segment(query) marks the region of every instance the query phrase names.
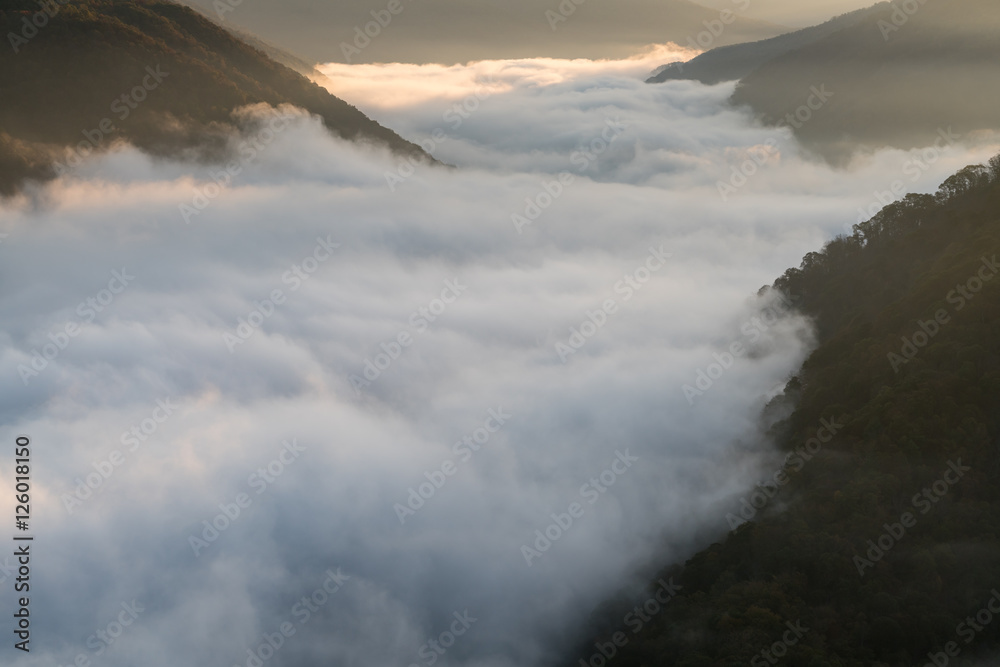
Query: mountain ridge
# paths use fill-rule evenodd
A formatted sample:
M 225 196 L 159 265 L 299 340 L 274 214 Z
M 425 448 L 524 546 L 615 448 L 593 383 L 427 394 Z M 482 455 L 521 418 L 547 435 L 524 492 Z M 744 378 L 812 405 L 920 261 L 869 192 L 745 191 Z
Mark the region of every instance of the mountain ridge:
M 766 62 L 740 81 L 732 98 L 733 104 L 749 106 L 764 124 L 775 125 L 802 105 L 811 86 L 825 84 L 834 94 L 832 99 L 793 131 L 806 147 L 835 164 L 847 164 L 858 149 L 874 150 L 890 147 L 907 150 L 932 145 L 941 130 L 952 128 L 962 135 L 1000 129 L 995 110 L 1000 107 L 1000 71 L 994 64 L 1000 60 L 1000 5 L 990 0 L 928 0 L 908 6 L 908 12 L 898 4 L 876 10 L 868 19 Z
M 657 615 L 618 645 L 608 643 L 634 600 L 614 599 L 595 612 L 589 641 L 581 642 L 577 655 L 604 655 L 611 667 L 753 665 L 773 664 L 776 655 L 789 667 L 911 667 L 916 664 L 993 665 L 1000 652 L 1000 623 L 973 633 L 963 619 L 975 615 L 997 590 L 1000 574 L 1000 494 L 994 479 L 1000 470 L 1000 180 L 1000 155 L 985 165 L 970 165 L 946 180 L 936 195 L 909 195 L 815 252 L 766 288 L 794 296 L 797 309 L 815 321 L 819 345 L 762 416 L 762 425 L 785 459 L 770 478 L 734 501 L 725 521 L 733 530 L 686 561 L 663 569 L 646 589 L 652 592 L 667 579 L 680 590 Z M 787 642 L 789 624 L 809 628 Z M 821 427 L 833 424 L 836 432 L 824 434 Z
M 684 63 L 672 63 L 664 66 L 653 76 L 647 79 L 646 83 L 662 83 L 669 80 L 695 80 L 708 85 L 742 79 L 762 65 L 774 58 L 815 42 L 831 34 L 863 20 L 879 8 L 883 8 L 888 2 L 882 2 L 870 8 L 862 9 L 841 15 L 821 24 L 760 41 L 714 48 Z
M 55 163 L 66 157 L 70 147 L 82 153 L 105 150 L 116 140 L 125 140 L 154 155 L 182 155 L 193 151 L 204 158 L 219 159 L 224 146 L 221 135 L 238 124 L 237 109 L 256 104 L 292 104 L 322 118 L 327 129 L 344 139 L 370 141 L 400 153 L 433 162 L 418 146 L 405 140 L 298 73 L 274 61 L 189 8 L 167 0 L 91 0 L 62 6 L 32 33 L 24 22 L 38 13 L 37 6 L 23 0 L 11 0 L 0 12 L 0 26 L 5 34 L 30 34 L 15 50 L 0 50 L 0 96 L 12 102 L 0 107 L 0 194 L 14 194 L 26 180 L 47 180 L 56 176 Z

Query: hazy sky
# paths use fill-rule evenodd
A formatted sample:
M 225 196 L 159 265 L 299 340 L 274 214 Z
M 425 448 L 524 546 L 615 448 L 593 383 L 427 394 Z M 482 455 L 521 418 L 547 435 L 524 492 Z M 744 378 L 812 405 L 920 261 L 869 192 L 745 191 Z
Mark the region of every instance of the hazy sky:
M 464 617 L 471 627 L 435 664 L 469 667 L 540 667 L 565 654 L 594 605 L 634 583 L 636 566 L 685 558 L 701 538 L 719 538 L 746 487 L 774 471 L 775 459 L 755 431 L 761 407 L 799 366 L 810 345 L 809 323 L 787 314 L 763 328 L 749 323 L 774 303 L 754 297 L 758 289 L 858 219 L 857 210 L 898 178 L 913 190 L 932 191 L 950 172 L 995 153 L 996 147 L 952 146 L 914 181 L 904 171 L 916 154 L 885 151 L 840 172 L 801 156 L 789 132 L 757 127 L 745 112 L 725 106 L 733 88 L 677 82 L 650 87 L 638 78 L 666 54 L 623 62 L 515 61 L 460 67 L 330 67 L 327 73 L 355 104 L 460 169 L 408 167 L 384 152 L 332 139 L 314 120 L 297 113 L 276 136 L 254 128 L 231 140 L 261 147 L 241 152 L 240 174 L 224 189 L 211 182 L 215 168 L 148 158 L 126 147 L 92 160 L 62 180 L 0 205 L 0 440 L 30 433 L 36 444 L 36 650 L 7 660 L 12 667 L 65 666 L 81 655 L 107 667 L 246 666 L 249 655 L 286 622 L 295 630 L 266 667 L 426 665 L 426 644 Z M 529 566 L 523 551 L 575 502 L 584 512 Z M 66 498 L 114 458 L 119 464 L 70 515 Z M 123 605 L 143 610 L 112 646 L 92 638 L 123 614 Z M 731 367 L 692 402 L 683 393 L 717 358 Z M 48 344 L 65 347 L 26 385 L 19 369 Z M 717 186 L 739 167 L 753 175 L 723 199 Z M 429 497 L 411 516 L 398 510 L 421 487 Z M 0 513 L 13 514 L 12 490 L 1 487 Z M 723 355 L 738 342 L 748 353 L 728 363 Z M 317 601 L 307 617 L 302 597 Z
M 751 0 L 747 4 L 745 0 L 700 0 L 699 4 L 718 9 L 732 8 L 737 5 L 747 8 L 740 11 L 743 16 L 760 20 L 774 22 L 794 27 L 803 27 L 820 23 L 838 15 L 877 4 L 875 0 Z
M 511 57 L 614 58 L 627 57 L 646 45 L 672 41 L 683 44 L 706 29 L 704 22 L 718 21 L 719 12 L 684 0 L 594 0 L 573 3 L 556 0 L 402 0 L 397 15 L 386 12 L 390 0 L 351 2 L 338 0 L 246 0 L 237 6 L 214 0 L 184 0 L 215 19 L 247 29 L 291 51 L 322 62 L 417 62 L 462 63 L 474 60 Z M 738 20 L 720 30 L 713 39 L 716 45 L 770 37 L 783 31 L 777 25 L 757 23 L 742 10 L 747 0 L 730 3 Z M 367 29 L 374 36 L 366 46 L 367 37 L 358 32 Z M 368 26 L 376 18 L 385 25 Z M 232 8 L 219 14 L 217 7 Z

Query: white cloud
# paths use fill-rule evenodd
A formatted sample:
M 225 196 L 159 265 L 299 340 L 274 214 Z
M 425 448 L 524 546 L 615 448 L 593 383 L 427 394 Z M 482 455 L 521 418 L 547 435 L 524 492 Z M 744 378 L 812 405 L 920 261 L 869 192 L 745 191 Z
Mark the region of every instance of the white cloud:
M 437 156 L 461 169 L 421 167 L 392 193 L 384 178 L 399 162 L 383 152 L 334 140 L 305 118 L 283 133 L 188 225 L 177 210 L 208 180 L 211 168 L 153 160 L 126 148 L 87 163 L 75 175 L 0 209 L 0 310 L 6 327 L 0 344 L 1 439 L 28 432 L 36 442 L 37 628 L 57 640 L 12 663 L 18 667 L 70 662 L 100 622 L 133 597 L 147 605 L 140 621 L 100 658 L 106 665 L 245 664 L 247 649 L 286 619 L 295 602 L 321 585 L 326 569 L 340 567 L 354 578 L 282 647 L 269 665 L 422 663 L 417 651 L 466 608 L 479 620 L 440 662 L 468 666 L 536 665 L 563 648 L 593 604 L 627 584 L 637 564 L 686 556 L 699 529 L 725 530 L 726 499 L 754 481 L 767 456 L 755 433 L 758 410 L 808 353 L 808 330 L 794 316 L 767 331 L 753 354 L 738 361 L 692 408 L 681 390 L 720 351 L 745 338 L 739 327 L 760 305 L 751 295 L 855 218 L 877 184 L 901 176 L 906 153 L 882 152 L 841 173 L 803 157 L 788 134 L 755 126 L 744 112 L 724 108 L 730 89 L 683 83 L 647 87 L 630 77 L 635 64 L 542 62 L 454 67 L 432 97 L 390 101 L 362 95 L 355 103 L 415 140 L 449 128 Z M 641 460 L 529 569 L 519 549 L 579 497 L 581 487 L 626 448 Z M 402 527 L 393 506 L 455 454 L 452 447 L 500 406 L 513 417 Z M 61 499 L 167 396 L 178 409 L 69 517 Z M 25 387 L 17 371 L 123 266 L 137 277 Z M 726 203 L 719 198 L 716 183 L 771 137 L 780 152 Z M 187 540 L 243 492 L 253 503 L 197 558 Z M 555 347 L 609 298 L 619 307 L 599 332 L 563 364 Z M 521 235 L 510 220 L 562 170 L 575 179 Z M 504 84 L 456 129 L 444 124 L 444 113 L 488 74 Z M 360 396 L 348 381 L 405 331 L 413 341 Z M 223 338 L 278 288 L 285 297 L 253 336 L 230 352 Z M 954 146 L 913 188 L 931 188 L 956 168 L 990 154 L 989 147 Z M 328 237 L 343 245 L 295 291 L 283 276 Z M 249 477 L 277 457 L 282 441 L 295 438 L 307 450 L 257 493 Z M 412 319 L 455 278 L 469 288 L 424 329 Z M 610 117 L 628 128 L 583 170 L 572 155 L 600 135 Z M 672 255 L 628 300 L 619 284 L 661 246 Z M 383 70 L 383 81 L 415 75 L 411 66 Z M 0 485 L 0 513 L 11 513 L 9 489 Z

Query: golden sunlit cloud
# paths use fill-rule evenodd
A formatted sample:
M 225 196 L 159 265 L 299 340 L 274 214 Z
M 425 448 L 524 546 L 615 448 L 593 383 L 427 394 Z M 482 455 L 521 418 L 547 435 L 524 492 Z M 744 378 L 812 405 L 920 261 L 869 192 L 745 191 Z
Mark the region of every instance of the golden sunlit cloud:
M 543 58 L 477 61 L 461 65 L 418 64 L 398 63 L 348 65 L 339 63 L 320 65 L 317 69 L 326 77 L 316 81 L 332 93 L 366 109 L 384 109 L 415 105 L 432 100 L 448 101 L 461 99 L 477 89 L 485 88 L 492 93 L 507 91 L 517 83 L 538 86 L 554 85 L 579 78 L 603 74 L 642 78 L 656 68 L 669 62 L 689 60 L 699 53 L 671 43 L 650 46 L 630 58 L 618 60 L 561 59 Z

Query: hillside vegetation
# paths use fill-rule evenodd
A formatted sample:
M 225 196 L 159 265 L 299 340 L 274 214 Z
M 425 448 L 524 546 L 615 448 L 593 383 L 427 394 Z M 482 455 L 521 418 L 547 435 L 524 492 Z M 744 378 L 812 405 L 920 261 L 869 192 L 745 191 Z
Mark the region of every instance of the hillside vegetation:
M 329 131 L 346 139 L 372 141 L 402 153 L 427 157 L 421 150 L 297 73 L 277 63 L 187 7 L 159 0 L 88 0 L 49 4 L 50 11 L 39 16 L 39 5 L 29 0 L 5 0 L 0 7 L 0 27 L 7 43 L 0 51 L 0 193 L 11 194 L 28 178 L 45 179 L 54 176 L 53 161 L 66 159 L 66 147 L 83 154 L 88 149 L 105 150 L 118 138 L 162 156 L 193 148 L 203 155 L 235 120 L 234 110 L 250 104 L 293 104 L 321 117 Z M 32 26 L 33 17 L 42 27 Z
M 790 416 L 775 422 L 769 431 L 782 451 L 790 453 L 782 472 L 746 495 L 753 507 L 735 500 L 729 519 L 738 528 L 679 567 L 668 568 L 660 576 L 683 586 L 674 598 L 636 634 L 621 624 L 632 603 L 611 603 L 596 616 L 594 635 L 566 665 L 586 661 L 619 630 L 628 641 L 608 664 L 626 667 L 693 667 L 782 664 L 791 667 L 912 667 L 927 664 L 985 667 L 998 664 L 1000 634 L 1000 604 L 1000 302 L 1000 156 L 988 166 L 972 165 L 945 182 L 937 195 L 910 195 L 811 255 L 773 285 L 794 298 L 802 311 L 816 320 L 820 344 L 768 412 L 780 416 L 779 406 L 794 405 Z M 820 427 L 835 424 L 835 438 Z

